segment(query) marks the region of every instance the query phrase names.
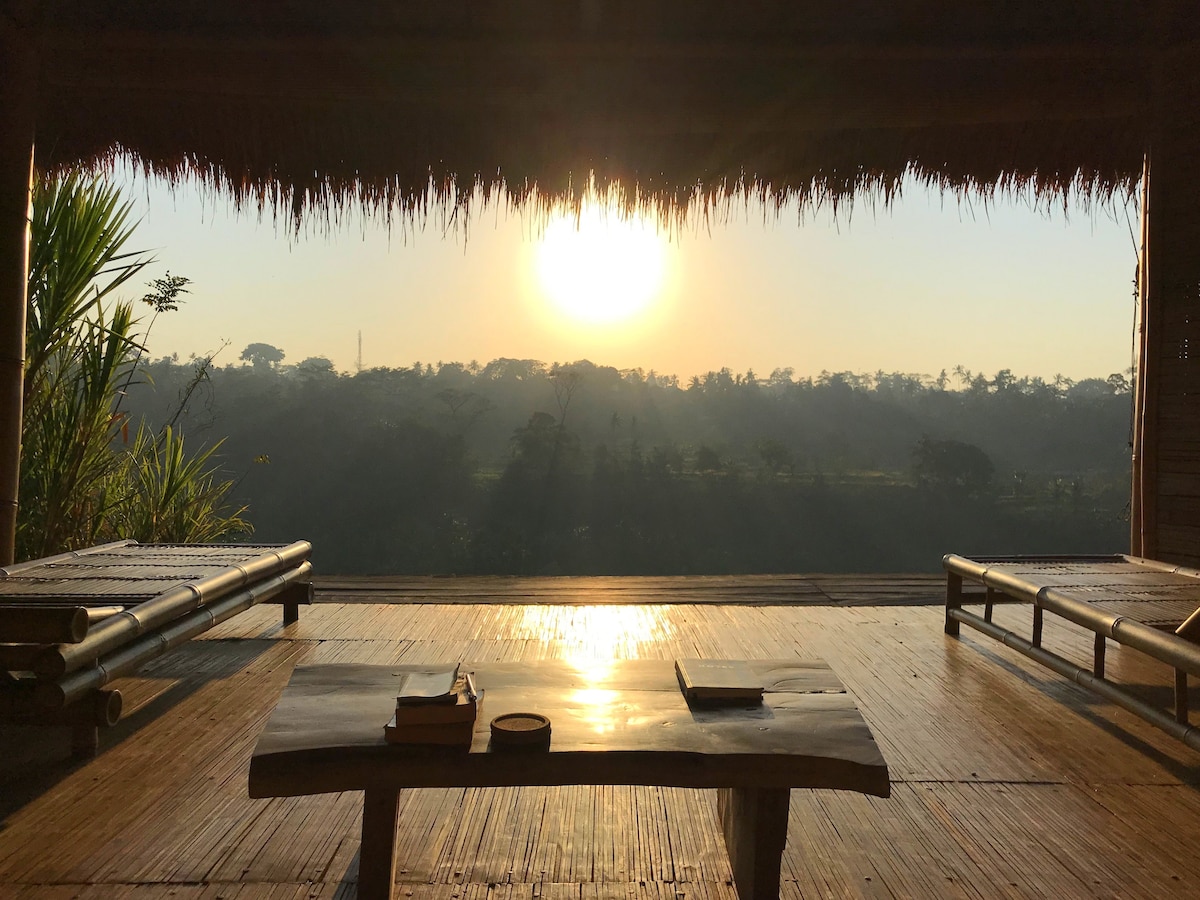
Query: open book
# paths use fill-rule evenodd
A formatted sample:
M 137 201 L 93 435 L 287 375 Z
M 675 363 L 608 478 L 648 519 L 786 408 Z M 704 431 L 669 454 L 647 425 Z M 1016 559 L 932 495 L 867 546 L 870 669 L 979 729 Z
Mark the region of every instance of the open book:
M 456 698 L 455 687 L 459 677 L 459 663 L 433 666 L 405 674 L 401 677 L 397 698 L 397 706 L 404 706 L 434 703 L 454 703 Z

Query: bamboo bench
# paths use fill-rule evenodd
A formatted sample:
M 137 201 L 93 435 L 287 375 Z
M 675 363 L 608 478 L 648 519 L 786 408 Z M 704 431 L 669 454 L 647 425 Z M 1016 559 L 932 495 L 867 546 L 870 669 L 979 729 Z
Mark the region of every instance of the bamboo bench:
M 1135 714 L 1193 748 L 1200 750 L 1200 730 L 1189 722 L 1188 675 L 1200 676 L 1200 581 L 1200 570 L 1132 556 L 1036 556 L 967 558 L 950 553 L 942 559 L 947 575 L 945 633 L 957 637 L 961 624 L 969 625 Z M 1174 710 L 1157 708 L 1105 676 L 1105 652 L 1108 639 L 1137 650 L 1174 669 Z M 1094 633 L 1091 671 L 1042 647 L 1043 617 L 1047 611 Z M 1030 640 L 993 623 L 994 606 L 1001 602 L 1029 603 L 1034 607 Z M 982 616 L 964 609 L 965 604 L 983 604 Z M 964 590 L 964 584 L 977 586 L 975 590 Z
M 299 605 L 311 602 L 310 563 L 311 544 L 303 541 L 288 545 L 146 544 L 122 541 L 0 568 L 0 720 L 24 724 L 71 726 L 71 753 L 78 758 L 94 755 L 98 747 L 98 727 L 115 725 L 121 715 L 121 692 L 107 687 L 111 682 L 230 617 L 264 601 L 283 604 L 284 625 L 297 621 Z

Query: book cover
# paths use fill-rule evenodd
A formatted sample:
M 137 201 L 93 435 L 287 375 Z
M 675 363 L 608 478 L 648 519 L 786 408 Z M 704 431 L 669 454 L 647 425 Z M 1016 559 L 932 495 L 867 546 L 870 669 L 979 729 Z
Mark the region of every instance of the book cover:
M 472 741 L 475 722 L 473 718 L 467 721 L 447 723 L 414 725 L 410 724 L 398 724 L 395 717 L 385 726 L 385 740 L 390 744 L 413 745 L 429 745 L 469 747 Z
M 468 692 L 462 679 L 459 680 L 460 688 L 454 693 L 454 703 L 443 703 L 397 704 L 392 723 L 397 726 L 415 726 L 431 724 L 449 724 L 463 722 L 474 722 L 478 716 L 483 698 L 482 690 L 476 696 Z
M 676 659 L 675 670 L 684 696 L 688 701 L 743 703 L 761 703 L 764 688 L 762 681 L 744 661 L 736 660 L 690 659 Z
M 459 663 L 428 667 L 418 671 L 406 673 L 401 677 L 397 697 L 397 706 L 455 702 L 455 687 L 458 680 Z

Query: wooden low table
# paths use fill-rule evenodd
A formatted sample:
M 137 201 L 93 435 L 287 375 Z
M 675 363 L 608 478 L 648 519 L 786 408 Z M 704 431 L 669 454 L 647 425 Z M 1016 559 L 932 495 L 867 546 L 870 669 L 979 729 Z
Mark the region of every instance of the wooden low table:
M 721 788 L 719 808 L 735 881 L 742 900 L 777 898 L 791 787 L 842 789 L 885 797 L 890 793 L 889 772 L 870 731 L 844 687 L 824 662 L 792 659 L 748 661 L 767 688 L 761 707 L 689 708 L 680 691 L 671 660 L 535 661 L 466 665 L 485 697 L 470 752 L 396 746 L 385 743 L 383 729 L 393 713 L 399 675 L 418 667 L 339 664 L 297 667 L 257 744 L 250 766 L 249 793 L 255 799 L 358 790 L 365 791 L 358 896 L 364 900 L 386 900 L 393 890 L 399 789 L 403 788 L 597 784 Z M 488 723 L 497 715 L 521 711 L 542 713 L 553 722 L 550 750 L 490 752 Z

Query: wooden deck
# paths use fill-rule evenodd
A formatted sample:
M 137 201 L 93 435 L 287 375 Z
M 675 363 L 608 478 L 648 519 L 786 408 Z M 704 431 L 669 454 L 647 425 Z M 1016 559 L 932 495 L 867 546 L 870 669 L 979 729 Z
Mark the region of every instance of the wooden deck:
M 393 591 L 407 603 L 318 603 L 291 626 L 280 626 L 277 610 L 256 607 L 121 682 L 128 712 L 121 724 L 102 735 L 100 757 L 81 766 L 66 763 L 64 742 L 18 728 L 0 736 L 0 897 L 269 900 L 354 897 L 361 794 L 256 801 L 246 798 L 247 763 L 259 731 L 296 663 L 700 656 L 825 658 L 856 697 L 891 767 L 894 795 L 887 800 L 823 791 L 793 791 L 782 896 L 797 897 L 1183 897 L 1200 886 L 1200 860 L 1191 841 L 1200 825 L 1200 755 L 980 634 L 946 638 L 937 580 L 864 578 L 833 579 L 846 596 L 890 592 L 889 606 L 754 600 L 753 579 L 727 579 L 728 595 L 741 603 L 620 604 L 611 595 L 645 596 L 652 585 L 570 578 L 571 594 L 555 605 L 547 581 L 513 580 L 507 603 L 420 602 L 411 579 L 397 579 Z M 572 788 L 410 791 L 402 798 L 397 897 L 431 900 L 735 900 L 711 793 L 670 788 Z M 1129 650 L 1112 649 L 1109 671 L 1159 699 L 1170 696 L 1165 673 Z M 1085 664 L 1091 654 L 1091 636 L 1048 620 L 1046 645 Z M 1022 632 L 1028 628 L 1028 609 L 1004 606 L 996 620 Z M 435 582 L 478 595 L 467 578 Z M 590 592 L 611 596 L 594 606 L 578 600 Z

